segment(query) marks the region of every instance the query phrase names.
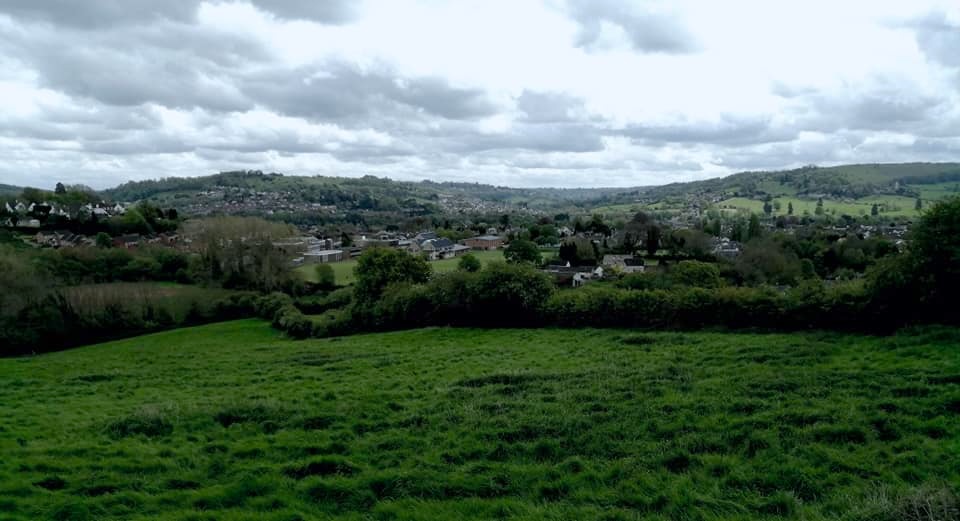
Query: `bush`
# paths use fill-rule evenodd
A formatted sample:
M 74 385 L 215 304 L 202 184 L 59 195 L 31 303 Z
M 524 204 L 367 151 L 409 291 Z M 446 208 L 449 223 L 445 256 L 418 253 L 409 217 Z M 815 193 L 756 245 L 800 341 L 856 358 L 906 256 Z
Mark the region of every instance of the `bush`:
M 716 288 L 722 286 L 719 267 L 714 263 L 688 260 L 679 262 L 669 270 L 669 276 L 675 284 L 704 288 Z
M 319 264 L 315 267 L 316 285 L 323 290 L 330 290 L 336 287 L 336 279 L 333 267 L 328 264 Z
M 321 314 L 331 309 L 348 307 L 352 300 L 352 289 L 348 288 L 341 288 L 325 294 L 300 297 L 293 302 L 301 311 L 307 314 Z

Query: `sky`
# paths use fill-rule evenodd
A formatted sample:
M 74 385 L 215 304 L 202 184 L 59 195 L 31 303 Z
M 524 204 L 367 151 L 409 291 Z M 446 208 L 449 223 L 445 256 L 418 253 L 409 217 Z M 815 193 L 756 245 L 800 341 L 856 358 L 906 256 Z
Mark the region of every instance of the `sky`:
M 0 183 L 51 188 L 58 181 L 104 189 L 126 181 L 175 176 L 196 176 L 231 170 L 259 170 L 293 175 L 386 176 L 394 179 L 475 182 L 520 187 L 642 186 L 703 179 L 743 171 L 854 163 L 960 160 L 960 3 L 955 0 L 723 0 L 620 1 L 606 0 L 0 0 Z

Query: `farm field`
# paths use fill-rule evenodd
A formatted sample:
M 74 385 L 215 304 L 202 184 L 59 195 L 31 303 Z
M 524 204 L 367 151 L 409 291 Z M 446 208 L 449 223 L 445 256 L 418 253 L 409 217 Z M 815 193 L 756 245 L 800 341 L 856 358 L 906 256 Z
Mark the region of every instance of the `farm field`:
M 331 263 L 329 264 L 334 270 L 335 278 L 337 285 L 348 285 L 353 283 L 355 279 L 353 270 L 357 263 L 355 259 Z M 455 270 L 459 262 L 460 258 L 455 258 L 438 260 L 429 262 L 435 273 L 441 273 Z M 472 251 L 471 253 L 479 259 L 482 264 L 493 261 L 504 259 L 502 250 L 492 250 L 488 251 Z M 305 279 L 309 281 L 316 281 L 315 268 L 316 264 L 299 266 L 296 271 L 302 274 Z
M 839 216 L 845 214 L 853 216 L 871 215 L 872 204 L 877 204 L 881 210 L 880 216 L 899 217 L 917 217 L 921 214 L 915 210 L 915 199 L 906 197 L 889 195 L 879 195 L 859 199 L 849 202 L 824 199 L 823 207 L 826 213 Z M 772 202 L 780 202 L 780 210 L 774 209 L 773 215 L 788 215 L 788 204 L 793 204 L 795 216 L 810 215 L 815 215 L 816 205 L 816 200 L 787 197 L 775 197 Z M 740 197 L 733 197 L 717 203 L 715 207 L 722 210 L 744 210 L 755 213 L 762 213 L 764 202 L 760 200 L 751 199 Z
M 960 475 L 960 330 L 933 328 L 886 338 L 831 334 L 646 333 L 618 330 L 523 330 L 430 329 L 296 342 L 284 339 L 261 320 L 245 320 L 177 330 L 29 358 L 0 360 L 0 520 L 263 520 L 364 519 L 431 520 L 472 519 L 740 520 L 749 519 L 859 520 L 955 519 Z M 933 509 L 930 517 L 909 517 L 924 508 Z

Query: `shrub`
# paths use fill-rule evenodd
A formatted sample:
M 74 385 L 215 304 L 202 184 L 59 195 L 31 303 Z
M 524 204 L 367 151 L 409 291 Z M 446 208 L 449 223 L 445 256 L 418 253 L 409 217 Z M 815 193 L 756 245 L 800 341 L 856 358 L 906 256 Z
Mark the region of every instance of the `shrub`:
M 329 290 L 336 287 L 336 279 L 333 267 L 325 263 L 323 264 L 319 264 L 315 267 L 316 285 L 323 290 Z

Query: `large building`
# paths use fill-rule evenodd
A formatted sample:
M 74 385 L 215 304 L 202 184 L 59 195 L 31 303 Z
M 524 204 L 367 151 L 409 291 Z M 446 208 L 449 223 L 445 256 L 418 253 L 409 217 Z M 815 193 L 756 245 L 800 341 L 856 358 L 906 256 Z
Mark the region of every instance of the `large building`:
M 333 249 L 328 250 L 317 250 L 309 251 L 303 254 L 303 262 L 306 264 L 317 264 L 335 262 L 340 261 L 344 259 L 344 254 L 343 250 Z
M 483 250 L 495 250 L 503 246 L 503 240 L 501 237 L 493 235 L 484 235 L 465 239 L 461 242 L 472 249 Z

